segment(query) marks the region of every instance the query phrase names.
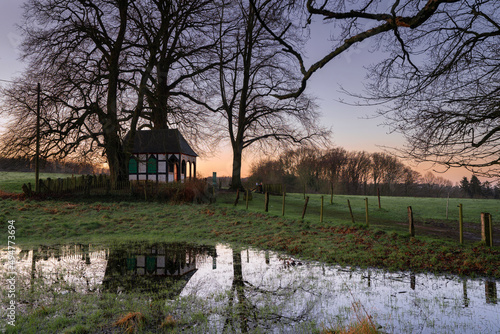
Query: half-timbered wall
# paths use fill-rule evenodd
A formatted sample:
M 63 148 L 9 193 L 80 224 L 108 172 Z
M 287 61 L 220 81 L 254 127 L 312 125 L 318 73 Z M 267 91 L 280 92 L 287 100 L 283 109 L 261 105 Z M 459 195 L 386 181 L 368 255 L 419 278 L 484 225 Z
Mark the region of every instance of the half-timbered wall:
M 155 153 L 149 154 L 133 154 L 129 161 L 129 180 L 144 180 L 160 182 L 166 182 L 183 181 L 191 178 L 195 178 L 196 174 L 196 157 L 177 153 Z

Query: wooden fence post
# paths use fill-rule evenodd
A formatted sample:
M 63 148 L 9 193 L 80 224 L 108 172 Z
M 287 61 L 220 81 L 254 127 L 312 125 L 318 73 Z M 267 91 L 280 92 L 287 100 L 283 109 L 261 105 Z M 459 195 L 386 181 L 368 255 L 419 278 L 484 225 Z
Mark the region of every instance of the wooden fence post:
M 355 222 L 352 210 L 349 199 L 347 199 L 347 202 L 350 214 L 353 224 L 355 223 Z
M 381 203 L 380 192 L 380 188 L 377 188 L 378 205 L 379 209 L 381 209 Z
M 302 214 L 302 219 L 304 219 L 308 203 L 309 200 L 309 196 L 307 196 L 305 200 L 305 202 Z
M 285 202 L 286 194 L 287 193 L 283 192 L 282 209 L 282 216 L 286 215 L 285 214 Z
M 412 207 L 410 206 L 407 207 L 408 212 L 409 228 L 409 232 L 412 237 L 416 236 L 415 235 L 415 229 L 414 225 L 413 216 Z
M 460 244 L 463 244 L 463 208 L 462 204 L 459 204 L 459 240 Z
M 268 212 L 269 202 L 269 192 L 265 192 L 265 212 Z
M 486 246 L 490 246 L 491 248 L 490 237 L 490 217 L 489 219 L 490 214 L 482 212 L 481 215 L 481 238 L 484 243 L 485 241 Z
M 324 222 L 323 221 L 324 209 L 324 196 L 321 196 L 321 203 L 320 218 L 320 223 Z
M 489 229 L 490 243 L 490 247 L 493 247 L 493 231 L 492 220 L 492 216 L 490 213 L 489 218 Z
M 365 198 L 365 211 L 366 221 L 366 225 L 369 226 L 369 218 L 368 203 L 368 198 Z
M 331 192 L 330 203 L 332 206 L 333 202 L 333 196 L 334 186 L 332 181 L 331 186 Z

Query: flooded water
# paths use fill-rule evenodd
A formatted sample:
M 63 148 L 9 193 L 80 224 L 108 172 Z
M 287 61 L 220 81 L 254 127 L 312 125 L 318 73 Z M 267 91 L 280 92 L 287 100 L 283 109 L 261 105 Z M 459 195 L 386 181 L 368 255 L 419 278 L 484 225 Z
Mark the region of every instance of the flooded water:
M 209 310 L 210 328 L 217 332 L 244 332 L 257 328 L 267 332 L 298 332 L 301 324 L 311 323 L 319 327 L 323 325 L 329 327 L 339 323 L 346 324 L 368 314 L 380 326 L 383 332 L 398 333 L 500 333 L 500 302 L 497 291 L 500 281 L 488 279 L 468 279 L 450 275 L 438 276 L 429 274 L 389 273 L 382 270 L 363 270 L 303 261 L 275 253 L 250 249 L 236 252 L 226 245 L 208 246 L 169 244 L 138 244 L 109 247 L 86 245 L 73 245 L 20 251 L 16 252 L 16 271 L 19 277 L 17 284 L 19 289 L 29 289 L 35 282 L 48 286 L 57 293 L 100 293 L 106 291 L 117 293 L 139 292 L 164 301 L 166 306 L 175 304 L 179 300 L 201 300 L 204 306 L 197 310 Z M 2 278 L 7 276 L 7 253 L 2 250 Z

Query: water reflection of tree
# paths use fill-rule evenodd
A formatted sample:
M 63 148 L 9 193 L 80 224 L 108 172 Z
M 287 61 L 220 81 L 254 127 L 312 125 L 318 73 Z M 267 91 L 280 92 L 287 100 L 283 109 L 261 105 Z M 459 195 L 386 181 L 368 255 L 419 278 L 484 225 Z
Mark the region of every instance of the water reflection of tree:
M 224 325 L 223 332 L 237 332 L 238 324 L 242 333 L 247 333 L 253 329 L 258 328 L 263 330 L 270 329 L 271 326 L 278 324 L 283 327 L 290 325 L 296 324 L 306 319 L 311 312 L 314 303 L 307 303 L 300 313 L 295 315 L 284 315 L 285 309 L 276 307 L 272 309 L 265 309 L 266 304 L 262 305 L 259 298 L 263 298 L 271 305 L 278 306 L 280 300 L 287 302 L 287 298 L 297 292 L 302 287 L 293 285 L 283 286 L 279 286 L 275 288 L 264 288 L 254 285 L 248 281 L 244 280 L 243 273 L 241 252 L 233 251 L 233 281 L 229 292 L 228 309 L 228 313 Z M 309 290 L 308 293 L 313 294 Z

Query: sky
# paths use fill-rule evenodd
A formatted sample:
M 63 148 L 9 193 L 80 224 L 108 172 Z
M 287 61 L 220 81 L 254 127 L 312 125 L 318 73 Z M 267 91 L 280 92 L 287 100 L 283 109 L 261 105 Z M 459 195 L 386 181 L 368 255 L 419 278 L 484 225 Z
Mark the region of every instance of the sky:
M 383 118 L 375 118 L 376 109 L 369 107 L 349 106 L 338 101 L 350 98 L 339 91 L 341 86 L 353 92 L 362 92 L 366 73 L 365 67 L 381 56 L 371 53 L 369 47 L 361 43 L 357 48 L 350 50 L 334 60 L 312 76 L 305 93 L 315 96 L 322 116 L 320 121 L 322 125 L 331 128 L 332 132 L 331 140 L 334 146 L 342 147 L 350 151 L 380 152 L 385 147 L 401 147 L 404 143 L 404 139 L 401 134 L 393 133 L 386 127 L 382 126 Z M 24 65 L 18 60 L 19 54 L 18 47 L 21 40 L 21 36 L 15 25 L 21 23 L 22 15 L 22 1 L 16 0 L 1 0 L 0 5 L 0 80 L 9 80 L 22 72 Z M 232 172 L 232 155 L 229 144 L 221 144 L 216 153 L 210 156 L 204 156 L 199 152 L 197 171 L 198 175 L 204 177 L 216 172 L 218 176 L 230 176 Z M 310 41 L 306 49 L 308 58 L 311 62 L 317 60 L 328 51 L 331 46 L 328 42 L 329 25 L 316 24 Z M 470 177 L 470 173 L 463 170 L 452 170 L 442 174 L 436 174 L 457 183 L 464 176 Z M 248 176 L 252 163 L 259 159 L 254 153 L 244 153 L 242 175 Z M 433 169 L 430 165 L 417 166 L 409 165 L 423 174 Z

